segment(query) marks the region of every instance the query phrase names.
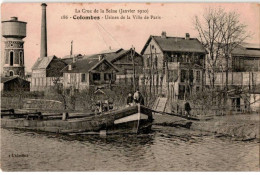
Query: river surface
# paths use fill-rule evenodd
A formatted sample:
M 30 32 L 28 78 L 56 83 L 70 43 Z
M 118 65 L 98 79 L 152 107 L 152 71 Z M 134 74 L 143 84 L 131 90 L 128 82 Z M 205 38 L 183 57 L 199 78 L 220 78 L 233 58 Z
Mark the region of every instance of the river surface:
M 217 137 L 212 134 L 203 133 L 177 128 L 155 126 L 150 134 L 133 135 L 123 136 L 108 136 L 104 137 L 96 136 L 69 136 L 39 133 L 25 131 L 1 129 L 1 169 L 4 171 L 259 171 L 259 142 L 255 141 L 247 142 L 237 141 L 231 138 Z

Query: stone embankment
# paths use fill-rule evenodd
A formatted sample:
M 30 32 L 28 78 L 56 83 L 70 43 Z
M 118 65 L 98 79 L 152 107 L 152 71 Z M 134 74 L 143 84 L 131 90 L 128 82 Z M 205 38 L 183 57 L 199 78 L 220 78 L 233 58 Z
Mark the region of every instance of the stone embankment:
M 254 113 L 256 114 L 241 114 L 235 115 L 217 116 L 209 118 L 205 118 L 201 117 L 199 121 L 192 121 L 175 117 L 174 116 L 162 115 L 157 115 L 153 118 L 155 118 L 154 123 L 156 125 L 166 126 L 181 127 L 185 127 L 190 129 L 199 131 L 215 133 L 216 135 L 220 137 L 222 136 L 235 137 L 239 139 L 244 141 L 256 139 L 259 139 L 259 129 L 260 125 L 259 114 Z

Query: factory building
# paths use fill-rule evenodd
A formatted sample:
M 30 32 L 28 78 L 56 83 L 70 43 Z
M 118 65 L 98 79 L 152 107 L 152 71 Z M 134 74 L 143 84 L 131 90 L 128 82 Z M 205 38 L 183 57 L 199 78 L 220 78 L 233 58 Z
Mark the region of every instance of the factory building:
M 63 82 L 63 76 L 61 71 L 64 67 L 68 66 L 67 65 L 66 61 L 56 57 L 55 55 L 51 56 L 48 56 L 47 51 L 47 26 L 46 9 L 47 5 L 45 3 L 41 4 L 42 11 L 41 28 L 41 39 L 40 56 L 35 63 L 32 68 L 31 87 L 31 91 L 44 91 L 49 88 L 55 85 L 57 82 L 62 84 Z

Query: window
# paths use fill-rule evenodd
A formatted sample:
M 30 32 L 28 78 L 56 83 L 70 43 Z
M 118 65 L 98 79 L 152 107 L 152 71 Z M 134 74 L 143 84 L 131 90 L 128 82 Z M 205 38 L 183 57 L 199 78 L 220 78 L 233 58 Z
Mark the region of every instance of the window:
M 126 74 L 133 74 L 133 69 L 126 69 Z
M 185 92 L 185 86 L 181 85 L 179 85 L 179 97 L 177 97 L 181 100 L 185 99 L 184 98 Z
M 104 76 L 104 80 L 108 81 L 112 79 L 112 74 L 110 73 L 105 73 Z
M 70 73 L 68 73 L 67 76 L 68 83 L 70 83 L 71 80 Z
M 196 88 L 196 92 L 199 92 L 200 91 L 200 87 L 198 85 Z
M 10 66 L 13 66 L 14 58 L 14 53 L 15 52 L 11 51 L 9 56 L 10 60 Z
M 11 70 L 9 73 L 10 76 L 13 76 L 14 74 L 13 70 L 12 72 Z
M 102 78 L 100 78 L 100 73 L 93 73 L 93 79 L 94 81 L 98 81 Z
M 194 78 L 193 74 L 193 70 L 189 70 L 189 81 L 192 82 L 193 82 Z
M 20 65 L 23 65 L 23 52 L 21 50 L 19 53 L 20 63 Z
M 169 70 L 168 73 L 169 80 L 166 82 L 173 82 L 177 81 L 178 76 L 177 75 L 177 70 Z
M 185 81 L 187 78 L 187 71 L 185 70 L 181 70 L 181 82 L 185 82 Z
M 172 55 L 168 57 L 168 62 L 174 62 L 174 56 Z
M 151 66 L 150 65 L 150 56 L 148 56 L 147 59 L 147 67 Z
M 196 81 L 199 82 L 200 82 L 200 71 L 196 71 Z
M 82 73 L 84 74 L 81 74 L 81 82 L 86 82 L 86 74 Z
M 155 58 L 155 62 L 154 60 L 155 64 L 155 67 L 159 66 L 158 65 L 158 58 L 156 54 Z

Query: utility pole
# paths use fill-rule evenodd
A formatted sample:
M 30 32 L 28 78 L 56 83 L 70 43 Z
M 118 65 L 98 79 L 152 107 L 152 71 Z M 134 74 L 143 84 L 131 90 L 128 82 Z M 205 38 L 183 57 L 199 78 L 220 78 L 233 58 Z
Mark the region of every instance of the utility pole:
M 132 45 L 131 51 L 131 55 L 133 68 L 133 84 L 134 92 L 136 91 L 136 87 L 135 78 L 136 80 L 135 75 L 135 64 L 134 57 L 135 53 L 135 49 Z
M 152 45 L 150 45 L 150 66 L 149 64 L 150 68 L 150 99 L 152 95 Z
M 158 96 L 158 89 L 159 83 L 159 79 L 158 66 L 158 59 L 156 49 L 155 47 L 155 62 L 156 76 L 156 92 Z
M 166 57 L 166 75 L 167 89 L 167 99 L 169 96 L 169 71 L 168 62 L 168 58 L 167 53 L 165 57 Z
M 228 65 L 229 67 L 228 62 L 228 56 L 225 52 L 226 66 L 226 81 L 225 96 L 225 105 L 227 105 L 228 93 L 228 71 L 229 73 L 228 69 L 229 71 Z
M 73 39 L 71 42 L 71 45 L 70 56 L 74 55 L 73 54 Z

